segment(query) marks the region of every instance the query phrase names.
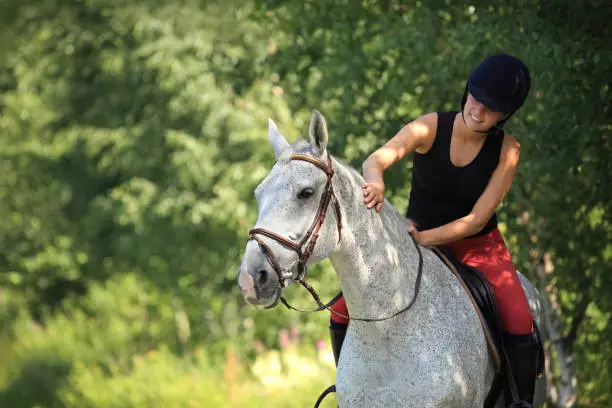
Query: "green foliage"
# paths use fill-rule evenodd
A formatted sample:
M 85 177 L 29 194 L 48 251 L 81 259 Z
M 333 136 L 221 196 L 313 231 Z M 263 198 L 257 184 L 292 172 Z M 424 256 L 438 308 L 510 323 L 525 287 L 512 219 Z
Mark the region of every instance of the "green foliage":
M 296 135 L 286 104 L 274 94 L 273 83 L 254 74 L 246 64 L 266 54 L 265 32 L 248 18 L 248 2 L 237 12 L 218 4 L 190 2 L 152 5 L 146 10 L 120 2 L 99 4 L 93 1 L 66 8 L 55 2 L 44 3 L 49 7 L 23 8 L 13 28 L 22 32 L 6 63 L 11 73 L 3 98 L 6 109 L 0 120 L 3 136 L 3 171 L 10 175 L 0 197 L 0 209 L 9 216 L 0 236 L 4 246 L 2 268 L 12 272 L 4 278 L 4 285 L 24 293 L 37 318 L 44 307 L 56 307 L 63 297 L 83 293 L 88 282 L 107 279 L 119 270 L 135 270 L 176 296 L 192 323 L 190 334 L 192 340 L 222 341 L 239 333 L 243 302 L 238 295 L 234 279 L 242 244 L 255 214 L 252 191 L 274 161 L 271 149 L 256 148 L 266 141 L 267 116 L 274 116 L 291 137 Z M 233 30 L 227 30 L 222 21 L 239 17 Z M 42 26 L 33 24 L 47 12 L 50 16 Z M 277 323 L 288 325 L 289 316 Z
M 69 301 L 63 305 L 64 311 L 45 317 L 46 326 L 34 325 L 28 316 L 21 316 L 13 327 L 12 336 L 0 342 L 0 406 L 13 407 L 144 407 L 252 407 L 270 403 L 275 406 L 298 407 L 311 403 L 315 394 L 333 382 L 333 360 L 329 348 L 316 353 L 313 344 L 303 343 L 295 337 L 283 346 L 282 352 L 261 350 L 249 366 L 230 348 L 219 364 L 204 344 L 178 354 L 176 350 L 180 328 L 168 296 L 133 273 L 111 279 L 104 285 L 94 285 L 79 307 Z M 295 392 L 304 396 L 296 399 Z
M 259 347 L 280 347 L 279 329 L 298 325 L 306 345 L 326 335 L 328 314 L 298 315 L 283 309 L 264 311 L 247 306 L 237 291 L 235 275 L 249 228 L 255 223 L 256 206 L 251 193 L 274 163 L 266 135 L 267 117 L 272 117 L 290 141 L 305 136 L 312 107 L 323 111 L 330 129 L 331 151 L 355 167 L 410 120 L 427 111 L 458 108 L 468 72 L 487 54 L 504 50 L 522 57 L 533 71 L 533 89 L 525 107 L 512 118 L 506 129 L 522 142 L 521 168 L 499 216 L 520 270 L 527 273 L 546 256 L 553 268 L 548 289 L 558 300 L 565 346 L 573 354 L 578 376 L 579 403 L 584 406 L 610 406 L 612 382 L 611 276 L 607 267 L 612 259 L 611 194 L 607 187 L 612 171 L 610 68 L 612 64 L 610 10 L 602 0 L 572 2 L 527 0 L 460 3 L 448 1 L 331 1 L 268 0 L 138 2 L 87 0 L 81 2 L 4 0 L 0 5 L 0 143 L 0 214 L 0 327 L 2 338 L 0 380 L 3 406 L 151 406 L 153 400 L 165 406 L 305 406 L 326 385 L 313 379 L 301 401 L 288 391 L 262 395 L 252 376 L 241 377 L 237 394 L 252 397 L 230 401 L 231 392 L 217 389 L 229 345 L 239 351 L 241 369 L 261 357 Z M 400 210 L 406 209 L 410 177 L 409 160 L 386 172 L 387 196 Z M 328 262 L 309 270 L 309 279 L 326 300 L 339 289 Z M 306 293 L 291 286 L 287 297 L 302 308 L 313 306 Z

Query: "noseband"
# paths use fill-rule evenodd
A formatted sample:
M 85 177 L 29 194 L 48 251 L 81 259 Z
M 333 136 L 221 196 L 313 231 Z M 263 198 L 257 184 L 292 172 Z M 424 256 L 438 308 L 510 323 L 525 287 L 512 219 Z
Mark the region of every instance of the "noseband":
M 338 235 L 338 242 L 341 240 L 342 222 L 340 206 L 333 190 L 332 181 L 334 172 L 330 155 L 328 155 L 328 162 L 327 164 L 320 160 L 310 156 L 302 154 L 292 154 L 289 159 L 305 161 L 313 164 L 325 172 L 327 176 L 327 180 L 316 215 L 308 231 L 300 241 L 296 243 L 282 236 L 268 230 L 261 228 L 255 228 L 250 230 L 248 240 L 256 240 L 276 273 L 279 281 L 279 290 L 287 286 L 289 280 L 294 280 L 299 282 L 306 287 L 309 291 L 314 290 L 304 281 L 307 271 L 307 262 L 313 251 L 319 236 L 320 230 L 324 222 L 328 206 L 330 201 L 333 203 L 336 214 Z M 256 235 L 263 235 L 276 241 L 283 246 L 296 252 L 298 256 L 298 272 L 296 277 L 284 275 L 276 258 L 268 246 Z M 279 298 L 288 307 L 289 307 L 285 300 L 279 296 L 272 305 L 266 308 L 273 308 L 278 302 Z M 305 250 L 302 249 L 307 245 Z

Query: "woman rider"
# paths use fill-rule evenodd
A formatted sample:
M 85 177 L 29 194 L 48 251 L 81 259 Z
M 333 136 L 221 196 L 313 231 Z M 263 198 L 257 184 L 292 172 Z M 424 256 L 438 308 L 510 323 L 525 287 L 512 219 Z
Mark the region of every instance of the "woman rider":
M 502 130 L 503 125 L 523 104 L 530 90 L 531 80 L 529 70 L 523 62 L 509 54 L 497 54 L 487 58 L 477 66 L 468 79 L 459 112 L 435 112 L 429 113 L 407 124 L 391 139 L 367 158 L 363 165 L 364 186 L 363 191 L 365 206 L 379 211 L 383 204 L 385 187 L 382 172 L 409 154 L 414 153 L 411 190 L 407 218 L 415 221 L 419 228 L 409 221 L 408 230 L 419 243 L 426 246 L 445 246 L 460 261 L 480 270 L 492 284 L 504 332 L 504 342 L 521 399 L 533 403 L 537 350 L 533 334 L 534 328 L 528 303 L 509 252 L 497 226 L 496 211 L 512 184 L 519 161 L 520 145 L 516 139 Z M 336 365 L 349 321 L 332 313 L 330 330 Z M 342 297 L 332 308 L 337 313 L 349 315 Z

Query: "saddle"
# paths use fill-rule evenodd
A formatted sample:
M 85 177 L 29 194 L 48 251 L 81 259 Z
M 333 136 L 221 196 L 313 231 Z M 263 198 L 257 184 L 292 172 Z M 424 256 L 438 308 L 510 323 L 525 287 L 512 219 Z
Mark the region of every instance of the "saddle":
M 468 293 L 481 322 L 486 338 L 496 366 L 496 377 L 490 390 L 484 405 L 486 407 L 493 407 L 504 387 L 511 387 L 508 379 L 512 378 L 511 369 L 508 364 L 504 348 L 503 335 L 501 320 L 491 285 L 481 271 L 457 260 L 446 247 L 430 247 L 433 251 L 451 270 Z M 540 377 L 544 370 L 544 352 L 542 339 L 538 328 L 534 320 L 535 335 L 538 352 L 538 358 L 536 374 L 536 378 Z

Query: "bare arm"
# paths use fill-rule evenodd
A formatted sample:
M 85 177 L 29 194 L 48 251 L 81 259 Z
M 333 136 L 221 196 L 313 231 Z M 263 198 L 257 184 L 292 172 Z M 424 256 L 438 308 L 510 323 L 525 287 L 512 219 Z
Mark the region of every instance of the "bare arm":
M 454 241 L 474 234 L 482 230 L 508 192 L 514 179 L 519 162 L 520 150 L 520 144 L 511 136 L 505 134 L 499 164 L 493 173 L 487 187 L 478 200 L 469 214 L 459 219 L 439 227 L 425 231 L 417 232 L 419 242 L 424 245 L 439 245 Z
M 425 153 L 430 149 L 435 137 L 437 122 L 437 113 L 429 113 L 407 124 L 393 137 L 381 147 L 372 153 L 364 162 L 362 166 L 363 175 L 366 181 L 364 185 L 364 202 L 369 209 L 374 206 L 378 212 L 382 206 L 384 198 L 384 187 L 383 172 L 389 167 L 414 151 L 421 153 Z

